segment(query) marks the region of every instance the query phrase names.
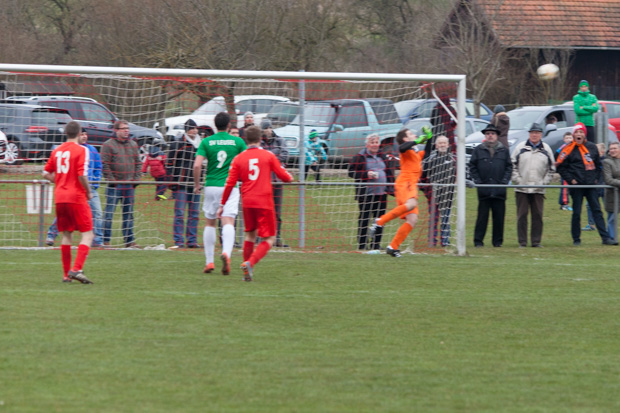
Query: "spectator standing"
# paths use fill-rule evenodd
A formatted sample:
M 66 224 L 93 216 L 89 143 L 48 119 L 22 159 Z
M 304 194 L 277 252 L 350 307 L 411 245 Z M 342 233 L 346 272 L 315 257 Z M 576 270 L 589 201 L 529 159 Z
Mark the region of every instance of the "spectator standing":
M 149 153 L 143 164 L 141 171 L 143 175 L 150 171 L 150 175 L 158 182 L 165 182 L 169 180 L 165 166 L 166 157 L 157 146 L 153 145 L 149 149 Z M 156 184 L 155 201 L 165 200 L 168 198 L 164 195 L 168 185 L 166 184 Z
M 618 190 L 620 190 L 620 143 L 616 142 L 609 143 L 609 156 L 603 160 L 603 175 L 605 184 L 615 187 Z M 606 210 L 608 214 L 607 225 L 607 230 L 609 234 L 609 237 L 617 241 L 617 217 L 614 210 L 614 206 L 615 190 L 607 188 L 605 194 L 604 201 Z
M 358 249 L 362 251 L 366 250 L 369 244 L 371 250 L 380 250 L 383 227 L 377 228 L 369 243 L 367 239 L 367 234 L 370 220 L 381 217 L 386 212 L 388 195 L 394 195 L 394 187 L 390 184 L 394 183 L 394 161 L 392 156 L 380 152 L 380 138 L 376 133 L 366 136 L 365 148 L 353 157 L 349 164 L 348 175 L 356 181 L 355 198 L 358 203 L 359 212 L 357 237 L 358 243 Z M 381 184 L 387 185 L 366 185 L 366 183 Z
M 233 160 L 220 205 L 225 205 L 237 181 L 242 181 L 241 193 L 245 226 L 245 237 L 243 249 L 243 262 L 241 266 L 244 273 L 244 281 L 252 281 L 254 267 L 268 252 L 276 239 L 276 225 L 272 191 L 272 173 L 276 174 L 281 181 L 290 182 L 294 179 L 284 168 L 279 159 L 273 154 L 259 147 L 261 140 L 261 130 L 253 125 L 246 130 L 246 138 L 249 148 Z M 217 211 L 217 216 L 221 217 L 224 207 L 220 206 Z M 260 244 L 254 249 L 258 235 L 262 238 Z
M 94 238 L 91 247 L 94 248 L 99 248 L 103 246 L 102 208 L 99 195 L 97 191 L 99 186 L 102 174 L 102 164 L 100 155 L 95 147 L 87 143 L 88 137 L 86 130 L 82 129 L 78 139 L 79 144 L 88 148 L 89 152 L 88 179 L 90 186 L 91 197 L 87 202 L 91 210 L 93 223 Z M 55 239 L 58 235 L 57 220 L 55 219 L 48 231 L 46 238 L 46 245 L 53 246 Z
M 512 170 L 512 164 L 508 148 L 498 141 L 500 130 L 490 123 L 482 132 L 486 139 L 474 149 L 469 163 L 470 173 L 474 184 L 495 185 L 507 185 L 510 179 Z M 478 211 L 474 234 L 474 247 L 483 247 L 489 218 L 489 211 L 492 212 L 493 229 L 492 234 L 492 243 L 494 247 L 501 247 L 503 243 L 505 212 L 506 188 L 500 187 L 477 187 L 478 199 Z
M 559 201 L 560 209 L 563 210 L 572 211 L 572 207 L 569 205 L 570 201 L 568 189 L 564 187 L 560 189 L 559 198 L 558 203 Z M 556 158 L 557 158 L 565 146 L 573 142 L 572 132 L 566 132 L 563 137 L 564 144 L 557 149 L 556 154 Z M 567 185 L 567 181 L 561 180 L 561 185 Z
M 584 124 L 578 122 L 574 127 L 573 132 L 574 142 L 566 146 L 559 155 L 557 169 L 561 176 L 570 185 L 596 185 L 601 181 L 601 167 L 600 158 L 597 147 L 586 139 L 587 130 Z M 570 188 L 569 192 L 573 201 L 573 210 L 571 224 L 571 233 L 575 247 L 581 245 L 580 233 L 581 235 L 580 219 L 583 201 L 583 197 L 589 202 L 597 229 L 604 245 L 619 245 L 612 239 L 607 231 L 597 196 L 598 188 Z
M 280 161 L 283 167 L 285 166 L 289 152 L 285 145 L 284 140 L 273 132 L 272 123 L 267 117 L 261 121 L 262 139 L 261 147 L 273 153 Z M 281 235 L 281 230 L 282 222 L 281 215 L 283 195 L 283 185 L 277 183 L 273 185 L 273 191 L 275 210 L 277 225 L 277 232 L 275 244 L 276 247 L 288 247 L 288 245 L 283 243 Z M 274 172 L 272 175 L 274 182 L 280 182 Z
M 595 226 L 595 222 L 593 217 L 592 210 L 588 202 L 586 202 L 587 218 L 588 219 L 587 224 L 581 231 L 592 231 L 596 230 Z M 602 168 L 603 162 L 605 158 L 605 145 L 602 143 L 597 143 L 596 146 L 597 146 Z M 596 196 L 599 201 L 599 205 L 602 199 L 604 203 L 605 190 L 602 188 L 597 188 Z
M 117 120 L 114 125 L 114 137 L 104 142 L 101 153 L 103 165 L 103 177 L 109 181 L 133 181 L 137 183 L 108 183 L 106 190 L 106 204 L 104 214 L 104 225 L 103 236 L 104 246 L 110 246 L 113 218 L 117 203 L 122 202 L 122 232 L 126 248 L 136 248 L 134 233 L 134 217 L 135 189 L 141 177 L 141 165 L 137 143 L 129 138 L 129 123 L 124 120 Z
M 206 264 L 203 273 L 210 273 L 214 271 L 214 258 L 216 238 L 216 217 L 228 175 L 230 166 L 233 158 L 246 149 L 246 145 L 241 138 L 232 136 L 226 132 L 229 128 L 230 122 L 230 115 L 226 112 L 220 112 L 215 117 L 214 121 L 218 132 L 210 137 L 203 139 L 198 148 L 193 167 L 194 193 L 198 196 L 202 191 L 201 183 L 203 163 L 207 161 L 207 171 L 205 181 L 203 208 L 206 219 L 206 223 L 203 236 Z M 223 208 L 221 216 L 222 228 L 222 253 L 220 257 L 222 264 L 222 274 L 227 276 L 230 272 L 231 256 L 235 238 L 234 222 L 238 213 L 239 197 L 239 191 L 237 187 L 231 189 L 231 194 Z
M 90 150 L 79 144 L 78 139 L 82 129 L 78 122 L 70 121 L 65 127 L 66 141 L 53 151 L 44 168 L 43 177 L 56 184 L 54 190 L 58 228 L 62 233 L 61 250 L 61 260 L 63 268 L 63 282 L 70 282 L 76 280 L 84 284 L 92 284 L 91 280 L 84 276 L 82 268 L 87 258 L 94 235 L 91 209 L 88 205 L 87 200 L 92 197 L 88 177 Z M 75 261 L 71 268 L 72 256 L 71 248 L 72 240 L 72 233 L 77 230 L 82 234 Z
M 510 127 L 510 120 L 503 105 L 496 105 L 493 111 L 493 115 L 490 123 L 492 124 L 500 131 L 498 137 L 499 142 L 507 148 L 511 147 L 508 143 L 508 135 Z
M 195 121 L 188 119 L 184 126 L 185 132 L 180 139 L 175 141 L 170 144 L 166 161 L 166 168 L 169 174 L 170 181 L 175 183 L 172 186 L 175 201 L 174 210 L 173 232 L 174 248 L 182 248 L 186 246 L 190 248 L 198 248 L 197 236 L 200 208 L 200 193 L 194 193 L 193 167 L 198 147 L 202 141 Z
M 576 123 L 581 123 L 586 126 L 587 136 L 591 141 L 595 141 L 595 136 L 594 119 L 593 114 L 599 111 L 598 101 L 595 95 L 591 94 L 589 88 L 589 83 L 585 80 L 580 80 L 578 93 L 574 95 L 573 100 L 576 117 Z
M 316 130 L 310 131 L 308 139 L 305 143 L 305 176 L 308 177 L 308 173 L 310 169 L 315 170 L 315 182 L 321 182 L 320 174 L 321 162 L 327 161 L 327 156 L 325 150 L 322 145 L 318 140 L 318 134 Z
M 429 245 L 437 246 L 437 229 L 438 223 L 440 228 L 440 244 L 445 247 L 449 245 L 451 233 L 450 216 L 453 199 L 455 191 L 454 187 L 445 185 L 453 185 L 456 180 L 456 158 L 449 150 L 449 139 L 443 135 L 436 137 L 435 144 L 435 150 L 423 162 L 423 168 L 431 185 L 431 196 L 428 201 L 429 217 Z
M 386 250 L 387 255 L 397 258 L 402 257 L 399 248 L 417 223 L 419 214 L 418 203 L 418 189 L 417 184 L 422 172 L 422 162 L 424 155 L 424 151 L 418 151 L 416 145 L 424 143 L 432 138 L 431 131 L 423 127 L 425 134 L 418 138 L 410 129 L 403 129 L 397 133 L 396 140 L 399 146 L 401 171 L 395 182 L 395 192 L 398 206 L 377 219 L 371 228 L 371 237 L 387 223 L 399 217 L 405 221 L 399 228 Z
M 550 183 L 555 172 L 553 152 L 547 143 L 542 142 L 543 128 L 535 122 L 529 129 L 529 139 L 518 144 L 513 152 L 512 159 L 513 166 L 512 173 L 512 182 L 516 185 L 546 185 Z M 531 213 L 531 226 L 530 235 L 532 247 L 542 247 L 541 242 L 543 230 L 543 213 L 545 194 L 545 188 L 515 188 L 517 215 L 517 230 L 519 247 L 527 247 L 528 213 Z
M 249 127 L 254 125 L 254 116 L 253 112 L 249 111 L 248 111 L 244 113 L 244 125 L 239 130 L 239 135 L 240 137 L 245 139 L 244 135 L 245 133 L 245 129 Z

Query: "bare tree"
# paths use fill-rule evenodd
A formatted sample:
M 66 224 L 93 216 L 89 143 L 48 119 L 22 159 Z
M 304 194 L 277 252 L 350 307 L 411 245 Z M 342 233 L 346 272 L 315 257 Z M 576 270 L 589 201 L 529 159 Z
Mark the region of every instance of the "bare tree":
M 475 116 L 480 117 L 480 103 L 490 89 L 497 83 L 506 80 L 504 71 L 508 62 L 512 57 L 510 51 L 503 46 L 495 35 L 491 22 L 501 25 L 500 16 L 497 12 L 500 8 L 502 1 L 499 2 L 494 12 L 489 13 L 489 9 L 483 11 L 477 7 L 474 1 L 463 0 L 458 2 L 458 6 L 454 8 L 439 35 L 438 45 L 442 50 L 443 54 L 442 59 L 447 69 L 453 72 L 466 74 L 468 86 L 475 106 Z

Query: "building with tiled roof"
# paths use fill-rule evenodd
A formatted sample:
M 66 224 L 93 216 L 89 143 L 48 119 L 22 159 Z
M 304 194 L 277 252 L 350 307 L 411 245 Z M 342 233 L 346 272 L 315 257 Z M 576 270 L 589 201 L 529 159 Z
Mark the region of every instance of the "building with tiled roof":
M 592 90 L 601 99 L 620 100 L 620 0 L 458 0 L 447 21 L 454 19 L 455 14 L 463 11 L 465 6 L 471 7 L 477 18 L 483 19 L 491 36 L 495 38 L 503 48 L 519 52 L 523 55 L 525 50 L 530 50 L 537 55 L 540 64 L 549 62 L 557 52 L 564 50 L 564 55 L 570 54 L 570 59 L 562 62 L 555 62 L 565 73 L 563 81 L 566 85 L 566 90 L 562 92 L 561 98 L 568 99 L 576 92 L 579 79 L 588 79 Z

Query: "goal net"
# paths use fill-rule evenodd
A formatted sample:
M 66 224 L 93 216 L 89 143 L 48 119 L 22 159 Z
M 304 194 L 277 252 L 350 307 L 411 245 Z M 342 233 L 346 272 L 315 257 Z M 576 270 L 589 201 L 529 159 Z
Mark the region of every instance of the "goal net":
M 415 252 L 464 252 L 464 240 L 457 242 L 464 226 L 464 216 L 456 220 L 460 209 L 464 209 L 464 198 L 457 202 L 459 184 L 464 184 L 464 152 L 458 144 L 468 132 L 464 120 L 464 76 L 449 75 L 414 75 L 284 72 L 257 72 L 16 65 L 0 65 L 0 193 L 0 247 L 33 247 L 45 245 L 54 216 L 53 202 L 49 203 L 50 185 L 41 185 L 41 172 L 52 150 L 64 140 L 64 125 L 72 119 L 79 121 L 88 135 L 88 142 L 103 154 L 103 167 L 126 170 L 128 165 L 135 165 L 134 172 L 115 175 L 104 172 L 99 190 L 106 244 L 121 248 L 128 242 L 122 228 L 131 224 L 137 245 L 145 247 L 202 244 L 203 211 L 201 199 L 198 219 L 188 217 L 187 205 L 176 195 L 191 184 L 191 164 L 197 143 L 216 132 L 214 115 L 225 110 L 231 115 L 232 132 L 243 135 L 247 119 L 262 129 L 264 146 L 276 153 L 296 179 L 295 183 L 282 185 L 279 243 L 293 250 L 371 252 L 387 246 L 402 220 L 391 221 L 375 239 L 368 231 L 377 215 L 396 206 L 391 177 L 399 174 L 397 133 L 406 127 L 419 136 L 425 126 L 433 131 L 432 145 L 419 145 L 418 150 L 426 150 L 423 176 L 420 182 L 419 222 L 400 249 Z M 130 137 L 138 144 L 138 158 L 124 159 L 104 151 L 104 143 L 114 136 L 114 124 L 119 118 L 129 122 Z M 138 179 L 140 183 L 132 195 L 133 220 L 128 224 L 121 201 L 111 215 L 109 186 L 131 185 Z M 439 134 L 448 137 L 447 155 L 433 146 Z M 187 134 L 190 118 L 198 128 L 197 138 Z M 242 216 L 237 227 L 237 242 L 242 243 Z M 197 224 L 197 237 L 191 233 Z

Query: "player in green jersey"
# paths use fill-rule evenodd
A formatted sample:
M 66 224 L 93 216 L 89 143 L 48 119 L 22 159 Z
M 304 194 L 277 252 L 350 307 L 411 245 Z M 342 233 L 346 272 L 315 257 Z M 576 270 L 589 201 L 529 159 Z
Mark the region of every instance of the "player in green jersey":
M 203 208 L 206 220 L 203 237 L 206 261 L 204 273 L 210 273 L 214 271 L 214 261 L 216 237 L 216 215 L 228 175 L 230 165 L 234 157 L 245 150 L 247 146 L 241 138 L 233 136 L 227 133 L 230 122 L 230 115 L 225 112 L 220 112 L 215 117 L 214 121 L 218 132 L 211 136 L 203 139 L 198 149 L 193 168 L 194 180 L 194 192 L 199 194 L 202 190 L 200 179 L 205 160 L 207 171 L 204 186 Z M 222 274 L 226 275 L 230 274 L 230 260 L 234 243 L 235 233 L 234 222 L 238 212 L 239 198 L 239 188 L 234 188 L 233 192 L 224 206 L 221 220 L 222 226 L 222 253 L 220 257 L 223 263 Z

